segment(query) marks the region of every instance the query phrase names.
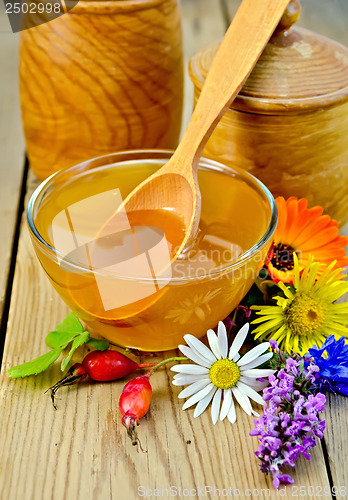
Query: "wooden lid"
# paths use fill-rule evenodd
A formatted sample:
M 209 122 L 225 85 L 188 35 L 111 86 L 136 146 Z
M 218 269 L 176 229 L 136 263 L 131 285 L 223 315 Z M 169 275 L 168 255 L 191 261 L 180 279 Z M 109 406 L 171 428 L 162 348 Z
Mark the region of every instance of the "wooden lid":
M 332 40 L 307 30 L 290 27 L 298 20 L 301 8 L 297 0 L 292 0 L 271 39 L 246 83 L 232 105 L 233 109 L 263 114 L 275 114 L 308 112 L 315 109 L 338 104 L 348 99 L 348 48 Z M 190 61 L 189 69 L 191 78 L 195 86 L 201 89 L 213 58 L 220 43 L 220 41 L 202 49 L 194 54 Z

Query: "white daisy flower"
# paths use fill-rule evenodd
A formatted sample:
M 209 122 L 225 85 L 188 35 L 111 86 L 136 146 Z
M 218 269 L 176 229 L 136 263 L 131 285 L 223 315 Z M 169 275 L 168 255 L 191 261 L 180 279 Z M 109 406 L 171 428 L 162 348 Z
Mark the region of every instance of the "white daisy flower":
M 262 405 L 264 404 L 264 400 L 258 392 L 268 385 L 268 382 L 259 382 L 258 378 L 267 377 L 275 372 L 274 370 L 256 368 L 272 357 L 272 352 L 265 353 L 270 347 L 269 341 L 258 345 L 241 357 L 239 352 L 247 336 L 249 328 L 248 322 L 241 328 L 228 351 L 228 340 L 225 325 L 219 321 L 217 336 L 213 330 L 208 330 L 207 335 L 210 349 L 194 336 L 185 334 L 184 338 L 188 346 L 180 345 L 179 350 L 196 364 L 182 364 L 173 366 L 171 370 L 178 373 L 174 376 L 173 385 L 189 385 L 179 393 L 179 398 L 190 398 L 183 404 L 183 411 L 197 403 L 194 413 L 194 417 L 201 415 L 212 400 L 211 413 L 212 420 L 215 425 L 220 415 L 221 422 L 227 417 L 232 424 L 236 421 L 235 399 L 245 412 L 249 415 L 259 416 L 252 408 L 250 399 Z

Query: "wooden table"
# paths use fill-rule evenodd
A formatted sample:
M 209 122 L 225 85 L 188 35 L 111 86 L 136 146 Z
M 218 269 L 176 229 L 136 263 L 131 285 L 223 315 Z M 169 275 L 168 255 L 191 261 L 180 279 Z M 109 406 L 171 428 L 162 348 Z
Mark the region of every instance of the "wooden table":
M 140 434 L 148 454 L 137 453 L 128 440 L 118 412 L 118 399 L 124 383 L 84 385 L 67 389 L 59 402 L 59 409 L 55 412 L 44 390 L 60 376 L 58 365 L 41 376 L 14 381 L 5 374 L 8 368 L 46 352 L 44 337 L 69 311 L 48 282 L 34 255 L 25 224 L 24 206 L 37 182 L 26 167 L 24 142 L 22 138 L 17 85 L 17 36 L 9 33 L 7 21 L 0 1 L 0 173 L 0 296 L 1 312 L 0 351 L 3 355 L 0 395 L 0 500 L 51 500 L 104 500 L 113 499 L 124 500 L 155 496 L 157 487 L 162 497 L 175 493 L 181 496 L 216 498 L 219 490 L 222 495 L 256 498 L 277 498 L 270 481 L 259 472 L 257 460 L 253 453 L 257 446 L 257 439 L 247 437 L 254 420 L 237 410 L 237 424 L 232 426 L 228 421 L 212 426 L 209 412 L 194 420 L 192 411 L 183 412 L 177 397 L 179 390 L 171 384 L 172 374 L 167 367 L 153 377 L 154 396 L 150 411 L 141 423 Z M 296 487 L 289 487 L 281 494 L 288 498 L 331 497 L 330 486 L 348 487 L 348 416 L 348 400 L 340 397 L 330 397 L 326 414 L 327 426 L 325 437 L 313 451 L 311 463 L 300 459 L 294 475 Z M 203 45 L 221 37 L 238 5 L 240 0 L 183 0 L 182 7 L 186 63 L 194 51 Z M 302 0 L 303 13 L 300 25 L 313 29 L 348 45 L 348 0 Z M 187 77 L 185 117 L 186 123 L 192 108 L 192 90 Z M 337 498 L 346 498 L 342 490 Z

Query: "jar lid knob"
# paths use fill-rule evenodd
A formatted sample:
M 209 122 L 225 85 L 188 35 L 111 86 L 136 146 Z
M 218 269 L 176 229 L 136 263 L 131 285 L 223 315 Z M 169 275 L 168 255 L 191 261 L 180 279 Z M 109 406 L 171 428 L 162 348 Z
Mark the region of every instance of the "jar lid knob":
M 300 16 L 301 10 L 301 6 L 298 0 L 291 0 L 288 5 L 275 31 L 276 33 L 282 31 L 286 31 L 290 29 L 292 25 L 296 23 Z

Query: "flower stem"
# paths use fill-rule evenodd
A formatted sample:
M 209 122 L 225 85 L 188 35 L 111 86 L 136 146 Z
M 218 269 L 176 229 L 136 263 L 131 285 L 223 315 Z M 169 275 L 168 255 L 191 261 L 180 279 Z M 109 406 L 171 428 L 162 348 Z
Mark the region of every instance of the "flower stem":
M 188 359 L 187 357 L 171 357 L 173 358 L 168 358 L 156 364 L 146 375 L 148 377 L 150 377 L 153 373 L 156 370 L 167 363 L 177 361 L 184 361 Z

